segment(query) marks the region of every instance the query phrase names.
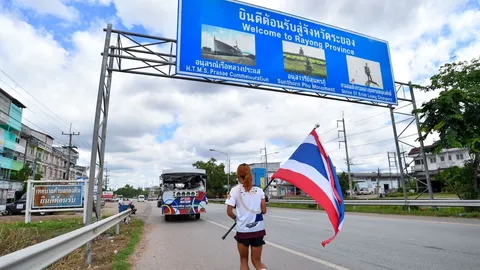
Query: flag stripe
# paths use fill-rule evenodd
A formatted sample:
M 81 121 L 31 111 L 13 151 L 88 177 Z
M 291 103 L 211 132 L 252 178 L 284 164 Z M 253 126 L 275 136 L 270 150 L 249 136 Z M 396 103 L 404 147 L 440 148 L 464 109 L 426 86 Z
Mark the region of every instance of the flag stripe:
M 289 160 L 294 160 L 300 163 L 307 164 L 313 168 L 319 173 L 325 176 L 327 175 L 327 172 L 323 162 L 319 151 L 317 146 L 309 143 L 302 143 L 298 148 L 292 155 Z M 328 178 L 324 178 L 328 183 Z
M 334 167 L 330 157 L 329 158 L 329 162 L 333 172 L 335 184 L 335 188 L 338 196 L 339 196 L 341 200 L 338 202 L 337 203 L 337 210 L 338 208 L 340 214 L 339 217 L 339 226 L 338 230 L 341 230 L 343 224 L 343 220 L 345 215 L 344 209 L 343 196 L 340 184 L 340 182 L 336 173 L 336 171 Z
M 322 188 L 317 185 L 304 175 L 288 169 L 283 166 L 275 174 L 276 178 L 283 179 L 291 179 L 291 183 L 301 189 L 301 190 L 308 191 L 308 195 L 312 197 L 326 212 L 330 221 L 334 228 L 335 233 L 337 233 L 338 220 L 337 215 L 336 205 L 332 202 L 332 198 L 326 194 Z
M 334 190 L 334 194 L 337 201 L 341 203 L 341 201 L 340 197 L 335 188 L 334 178 L 332 170 L 333 166 L 334 165 L 329 162 L 329 158 L 330 159 L 321 143 L 318 135 L 315 131 L 313 129 L 309 136 L 313 136 L 316 144 L 318 147 L 320 151 L 324 165 L 327 169 L 328 173 L 328 177 L 327 177 L 330 181 L 332 189 Z
M 295 160 L 289 159 L 282 165 L 281 169 L 285 169 L 294 172 L 301 172 L 302 179 L 300 180 L 295 179 L 291 178 L 284 178 L 289 180 L 293 185 L 297 185 L 291 181 L 302 182 L 307 182 L 311 183 L 321 189 L 323 193 L 328 197 L 329 203 L 333 205 L 336 212 L 338 211 L 332 190 L 329 183 L 325 177 L 321 174 L 314 168 L 305 163 L 301 163 Z M 283 180 L 282 176 L 278 175 L 278 170 L 273 177 L 278 178 Z M 304 189 L 299 186 L 296 186 L 307 193 L 308 189 Z M 311 194 L 308 195 L 312 196 Z

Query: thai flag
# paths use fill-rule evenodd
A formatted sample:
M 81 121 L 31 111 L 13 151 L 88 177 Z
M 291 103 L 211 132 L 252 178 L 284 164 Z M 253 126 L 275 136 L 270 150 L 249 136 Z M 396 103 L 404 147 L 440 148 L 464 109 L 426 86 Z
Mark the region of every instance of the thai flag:
M 289 182 L 302 190 L 310 196 L 325 210 L 334 229 L 334 236 L 322 242 L 322 246 L 324 246 L 332 241 L 336 236 L 342 227 L 345 213 L 342 193 L 339 181 L 334 167 L 330 158 L 323 147 L 314 128 L 307 137 L 291 156 L 272 177 L 272 179 L 280 179 Z

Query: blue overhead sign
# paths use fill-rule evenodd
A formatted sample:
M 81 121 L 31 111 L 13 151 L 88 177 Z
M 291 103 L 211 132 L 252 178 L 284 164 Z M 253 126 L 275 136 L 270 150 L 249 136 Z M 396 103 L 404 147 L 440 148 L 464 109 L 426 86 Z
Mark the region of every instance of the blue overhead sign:
M 291 15 L 232 0 L 179 0 L 178 13 L 177 56 L 177 74 L 295 89 L 300 91 L 339 96 L 387 104 L 397 104 L 397 100 L 388 42 Z

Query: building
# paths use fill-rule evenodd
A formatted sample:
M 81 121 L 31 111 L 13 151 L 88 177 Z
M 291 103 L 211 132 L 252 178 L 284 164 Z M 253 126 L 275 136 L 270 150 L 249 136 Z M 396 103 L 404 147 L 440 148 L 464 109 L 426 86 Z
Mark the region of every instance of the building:
M 395 190 L 402 187 L 401 182 L 400 173 L 391 173 L 369 172 L 352 172 L 351 175 L 352 183 L 354 190 L 358 190 L 364 188 L 368 189 L 371 192 L 376 193 L 376 187 L 379 187 L 379 194 L 384 194 L 390 191 Z
M 289 196 L 302 195 L 302 192 L 290 183 L 283 180 L 276 179 L 268 188 L 265 193 L 271 196 Z M 267 164 L 268 180 L 266 183 L 270 182 L 272 176 L 280 167 L 281 162 L 270 162 Z M 251 163 L 248 165 L 252 168 L 266 168 L 266 162 L 259 162 L 257 163 Z
M 158 198 L 160 191 L 160 186 L 154 186 L 150 187 L 146 187 L 145 190 L 147 193 L 148 191 L 148 198 L 149 200 Z
M 67 162 L 69 162 L 68 155 L 68 147 L 58 146 L 54 146 L 54 138 L 47 134 L 24 125 L 23 126 L 21 134 L 22 138 L 26 141 L 27 147 L 25 153 L 19 153 L 17 158 L 23 160 L 29 164 L 31 171 L 41 175 L 41 180 L 54 180 L 67 179 Z M 71 149 L 70 168 L 70 180 L 74 180 L 78 177 L 85 177 L 87 168 L 76 164 L 80 154 L 75 149 Z
M 456 166 L 463 167 L 465 161 L 469 160 L 469 151 L 465 148 L 453 148 L 443 149 L 437 154 L 432 152 L 436 144 L 426 146 L 424 147 L 426 156 L 428 170 L 431 180 L 433 192 L 440 192 L 443 186 L 444 185 L 433 177 L 445 169 Z M 426 174 L 425 165 L 423 161 L 423 157 L 420 153 L 420 147 L 412 148 L 408 154 L 409 157 L 413 159 L 412 176 L 417 179 L 417 187 L 419 190 L 423 190 L 427 188 L 425 184 L 426 182 Z
M 23 186 L 18 182 L 10 181 L 12 177 L 17 172 L 23 168 L 23 162 L 17 160 L 16 155 L 25 151 L 25 141 L 21 139 L 20 135 L 22 126 L 22 120 L 23 110 L 27 107 L 16 99 L 0 88 L 0 170 L 0 194 L 5 194 L 6 190 L 21 190 Z

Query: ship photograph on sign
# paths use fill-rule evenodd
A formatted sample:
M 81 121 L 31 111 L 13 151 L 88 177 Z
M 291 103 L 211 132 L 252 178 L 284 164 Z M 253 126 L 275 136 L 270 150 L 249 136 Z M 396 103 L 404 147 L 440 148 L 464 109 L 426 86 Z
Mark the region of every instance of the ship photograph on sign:
M 205 59 L 222 61 L 250 66 L 256 66 L 255 45 L 255 35 L 229 29 L 203 24 L 202 27 L 202 38 L 201 47 L 202 58 Z

